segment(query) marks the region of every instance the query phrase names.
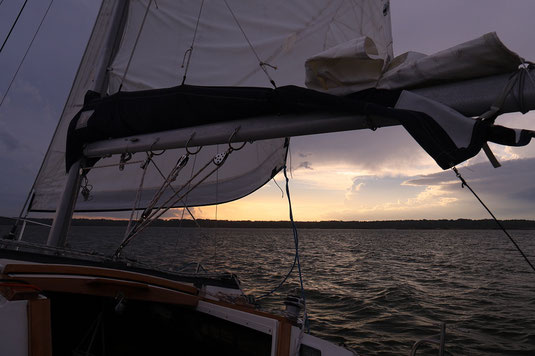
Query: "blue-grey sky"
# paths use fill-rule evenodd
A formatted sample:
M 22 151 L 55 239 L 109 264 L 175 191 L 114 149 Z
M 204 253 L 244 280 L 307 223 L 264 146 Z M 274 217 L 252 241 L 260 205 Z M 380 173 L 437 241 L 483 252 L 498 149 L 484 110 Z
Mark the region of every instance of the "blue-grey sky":
M 485 214 L 466 190 L 462 190 L 451 171 L 442 172 L 402 128 L 386 128 L 373 132 L 364 131 L 321 135 L 294 139 L 291 147 L 293 174 L 292 184 L 294 208 L 297 220 L 345 219 L 354 220 L 418 218 L 483 218 Z M 45 21 L 0 110 L 0 164 L 3 173 L 0 177 L 0 215 L 17 216 L 42 161 L 68 93 L 98 9 L 99 0 L 55 0 Z M 531 17 L 535 12 L 535 2 L 530 0 L 503 1 L 499 0 L 447 1 L 429 0 L 393 1 L 391 7 L 395 55 L 411 50 L 430 54 L 495 30 L 507 46 L 528 60 L 535 60 L 534 26 Z M 493 170 L 481 155 L 471 160 L 462 171 L 502 218 L 533 218 L 535 191 L 533 187 L 534 178 L 535 147 L 508 149 L 494 147 L 495 152 L 504 164 L 501 169 Z M 4 96 L 10 81 L 48 5 L 48 1 L 30 1 L 0 56 L 0 98 Z M 286 219 L 285 203 L 274 183 L 269 184 L 244 200 L 219 207 L 219 219 Z M 24 0 L 5 0 L 0 7 L 0 41 L 4 39 Z M 512 126 L 535 129 L 535 115 L 510 114 L 500 121 Z M 212 217 L 210 208 L 197 209 L 199 216 Z

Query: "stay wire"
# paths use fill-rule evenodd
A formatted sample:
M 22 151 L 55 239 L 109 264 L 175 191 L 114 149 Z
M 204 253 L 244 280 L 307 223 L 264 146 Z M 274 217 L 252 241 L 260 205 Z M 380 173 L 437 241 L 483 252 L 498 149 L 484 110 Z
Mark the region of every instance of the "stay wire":
M 137 34 L 135 42 L 128 60 L 127 65 L 125 69 L 125 71 L 121 79 L 120 85 L 118 91 L 120 92 L 123 86 L 124 81 L 126 78 L 128 72 L 136 49 L 142 32 L 145 24 L 145 22 L 149 12 L 151 4 L 152 4 L 153 0 L 150 0 L 148 4 L 139 30 Z
M 189 214 L 192 218 L 197 226 L 200 227 L 199 223 L 197 221 L 191 211 L 187 205 L 187 198 L 184 202 L 185 209 L 187 210 Z M 151 164 L 152 163 L 159 174 L 164 180 L 164 182 L 167 178 L 166 177 L 161 170 L 154 161 L 155 160 L 151 160 Z M 169 185 L 170 189 L 175 193 L 176 193 L 176 189 L 171 185 Z M 194 156 L 194 163 L 193 167 L 195 166 L 196 158 L 196 156 Z
M 534 272 L 535 272 L 535 267 L 530 261 L 516 242 L 507 231 L 501 223 L 484 203 L 475 192 L 468 184 L 458 171 L 456 167 L 452 167 L 452 169 L 461 182 L 463 188 L 466 186 L 491 216 L 497 224 L 506 235 L 516 248 Z
M 25 7 L 28 0 L 25 0 L 17 16 L 8 33 L 1 47 L 0 48 L 0 53 L 1 53 L 5 46 L 10 36 L 20 17 Z M 0 5 L 2 4 L 0 1 Z
M 251 42 L 245 32 L 227 1 L 228 0 L 224 0 L 225 4 L 233 18 L 240 30 L 248 44 L 251 50 L 257 59 L 261 68 L 274 88 L 277 88 L 275 81 L 272 78 L 265 67 L 266 66 L 272 67 L 273 69 L 277 69 L 276 67 L 262 61 L 259 56 Z
M 185 68 L 184 73 L 182 81 L 182 85 L 184 85 L 189 67 L 190 61 L 194 47 L 199 25 L 203 7 L 204 5 L 204 0 L 202 0 L 198 15 L 196 24 L 192 40 L 192 42 L 190 46 L 186 51 L 184 55 L 183 62 L 181 67 L 184 68 L 185 65 Z M 186 57 L 187 55 L 187 59 L 186 61 Z
M 201 184 L 221 167 L 232 152 L 241 149 L 243 146 L 237 149 L 233 149 L 229 142 L 229 148 L 225 151 L 220 163 L 216 163 L 217 156 L 215 157 L 206 164 L 184 185 L 169 198 L 166 202 L 161 205 L 166 207 L 151 213 L 138 225 L 135 226 L 132 230 L 128 238 L 124 240 L 114 253 L 113 258 L 117 258 L 123 249 L 128 245 L 130 241 L 150 224 L 168 211 L 173 205 L 182 200 L 194 189 Z M 177 198 L 175 198 L 184 187 L 189 187 L 191 182 L 207 168 L 212 162 L 217 166 L 209 172 L 183 194 Z
M 124 235 L 124 239 L 126 239 L 130 233 L 131 227 L 137 207 L 139 204 L 141 198 L 141 194 L 143 189 L 144 181 L 146 174 L 148 166 L 148 161 L 149 163 L 152 159 L 152 155 L 147 153 L 147 157 L 146 161 L 143 166 L 143 171 L 138 188 L 137 192 L 136 193 L 136 198 L 134 203 L 132 209 L 128 224 Z
M 186 209 L 196 224 L 197 224 L 198 228 L 200 228 L 200 226 L 195 218 L 187 206 L 188 196 L 186 196 L 185 199 L 180 222 L 176 240 L 175 241 L 173 257 L 171 264 L 172 267 L 173 265 L 174 267 L 177 256 L 177 250 L 182 224 L 184 217 Z M 193 162 L 190 175 L 190 180 L 192 176 L 193 176 L 196 163 L 197 155 L 194 155 Z M 172 186 L 171 188 L 174 190 Z
M 37 36 L 52 5 L 54 1 L 55 0 L 51 0 L 43 17 L 42 18 L 40 23 L 30 42 L 30 43 L 17 69 L 10 82 L 6 91 L 3 96 L 1 101 L 0 102 L 0 107 L 1 107 L 11 88 L 29 52 L 29 51 L 32 46 L 34 41 Z
M 218 233 L 217 229 L 218 225 L 218 220 L 219 188 L 219 171 L 216 171 L 215 197 L 215 225 L 213 230 L 214 236 L 214 253 L 213 260 L 214 268 L 217 268 L 217 257 L 218 237 Z M 219 144 L 218 146 L 217 144 L 216 149 L 217 154 L 219 154 Z

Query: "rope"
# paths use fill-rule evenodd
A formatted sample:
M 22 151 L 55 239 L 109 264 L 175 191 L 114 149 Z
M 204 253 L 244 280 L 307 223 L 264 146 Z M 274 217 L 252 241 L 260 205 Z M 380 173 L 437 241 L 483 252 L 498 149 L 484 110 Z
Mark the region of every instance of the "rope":
M 159 218 L 185 197 L 193 190 L 207 179 L 220 168 L 221 168 L 230 154 L 235 150 L 229 144 L 229 148 L 224 153 L 217 155 L 204 166 L 187 182 L 164 203 L 159 206 L 163 207 L 151 213 L 147 216 L 143 214 L 137 225 L 132 230 L 129 235 L 116 250 L 113 256 L 114 258 L 118 257 L 123 248 L 136 236 L 142 231 L 151 223 Z M 183 190 L 185 186 L 189 187 L 191 182 L 205 170 L 212 162 L 216 167 L 209 172 L 194 185 L 183 194 L 177 198 L 178 193 Z
M 186 156 L 181 156 L 167 177 L 163 176 L 157 165 L 153 162 L 152 158 L 155 154 L 152 152 L 147 155 L 147 159 L 141 167 L 143 168 L 143 173 L 139 187 L 136 196 L 136 200 L 133 207 L 128 225 L 122 244 L 123 244 L 128 240 L 130 235 L 146 218 L 151 212 L 167 188 L 176 177 L 183 166 L 187 161 Z M 153 198 L 144 210 L 141 216 L 141 220 L 138 220 L 132 229 L 130 229 L 134 213 L 138 205 L 140 198 L 140 192 L 142 188 L 145 175 L 150 162 L 152 162 L 164 178 L 164 182 L 157 192 L 155 194 Z
M 185 211 L 187 210 L 190 215 L 194 221 L 198 228 L 200 228 L 199 224 L 187 206 L 187 199 L 188 201 L 187 196 L 184 202 L 184 208 L 183 208 L 178 230 L 177 237 L 175 241 L 175 245 L 173 251 L 174 252 L 173 257 L 171 264 L 171 266 L 174 266 L 177 256 L 177 250 L 179 239 Z M 195 154 L 194 157 L 191 171 L 190 176 L 190 180 L 193 175 L 196 163 L 197 157 Z M 171 189 L 175 190 L 173 188 L 171 185 Z
M 14 81 L 18 74 L 24 62 L 29 51 L 32 46 L 35 39 L 40 30 L 43 23 L 52 5 L 54 0 L 51 0 L 43 17 L 36 31 L 33 36 L 27 49 L 14 75 L 11 80 L 5 93 L 0 102 L 0 107 L 1 107 L 14 82 Z
M 182 168 L 184 168 L 187 163 L 189 159 L 189 155 L 182 155 L 177 161 L 177 162 L 167 177 L 164 177 L 164 182 L 156 193 L 151 201 L 145 210 L 144 215 L 148 214 L 147 212 L 151 211 L 156 205 L 158 201 L 163 195 L 169 186 L 170 187 L 172 182 L 175 181 Z M 153 162 L 154 165 L 158 170 L 161 174 L 161 172 L 155 163 Z
M 275 184 L 281 193 L 281 198 L 285 197 L 284 196 L 284 193 L 282 189 L 278 183 L 275 179 L 275 177 L 272 178 L 272 179 Z
M 245 32 L 227 1 L 228 0 L 224 0 L 225 4 L 244 37 L 253 53 L 257 59 L 261 68 L 274 88 L 277 88 L 275 82 L 269 74 L 265 66 L 268 66 L 276 70 L 278 68 L 274 66 L 267 63 L 263 62 L 250 41 Z
M 8 33 L 1 47 L 0 48 L 0 53 L 1 53 L 12 32 L 18 21 L 26 5 L 28 0 L 25 0 L 17 16 Z M 0 4 L 1 6 L 1 2 Z
M 298 272 L 300 284 L 301 292 L 301 296 L 303 300 L 304 310 L 303 331 L 308 322 L 307 309 L 306 298 L 303 281 L 299 255 L 299 239 L 297 230 L 293 216 L 291 200 L 289 186 L 289 179 L 287 175 L 286 164 L 284 167 L 284 175 L 286 183 L 286 190 L 289 207 L 289 214 L 292 226 L 293 233 L 295 245 L 296 254 L 295 258 L 297 262 Z
M 297 264 L 298 270 L 302 296 L 306 309 L 305 295 L 302 277 L 299 256 L 299 239 L 297 229 L 294 221 L 289 188 L 289 179 L 287 175 L 287 166 L 285 165 L 283 169 L 285 179 L 286 183 L 286 190 L 289 207 L 289 214 L 293 233 L 295 250 L 294 259 L 292 265 L 290 269 L 280 283 L 273 289 L 257 298 L 255 299 L 259 300 L 264 298 L 272 294 L 280 288 L 286 281 L 289 277 Z
M 139 225 L 135 226 L 129 236 L 123 242 L 115 252 L 114 257 L 118 256 L 123 248 L 137 235 L 149 225 L 152 221 L 156 220 L 165 213 L 177 202 L 181 200 L 195 188 L 211 175 L 215 170 L 220 167 L 216 167 L 216 168 L 194 186 L 190 189 L 184 194 L 177 199 L 166 208 L 158 210 L 152 213 L 147 217 L 142 216 L 143 221 Z M 164 204 L 161 206 L 165 206 L 176 194 Z
M 186 52 L 185 52 L 181 68 L 184 68 L 184 62 L 186 62 L 185 69 L 182 82 L 182 85 L 184 85 L 189 67 L 191 57 L 193 50 L 200 21 L 202 11 L 204 3 L 204 0 L 202 0 L 194 32 L 192 42 L 190 46 Z M 186 55 L 187 57 L 187 62 L 186 59 Z
M 217 268 L 217 257 L 218 235 L 217 231 L 218 221 L 218 205 L 219 179 L 219 175 L 217 170 L 216 175 L 216 182 L 215 191 L 216 189 L 215 198 L 215 225 L 213 231 L 212 229 L 214 236 L 214 253 L 213 260 L 214 268 Z M 217 144 L 216 149 L 217 154 L 219 154 L 219 144 L 218 146 Z M 229 146 L 232 150 L 232 147 L 229 139 Z M 231 137 L 232 140 L 232 138 L 237 131 L 235 131 Z
M 143 165 L 143 171 L 142 175 L 138 189 L 136 193 L 136 199 L 133 205 L 133 206 L 127 227 L 125 231 L 124 239 L 126 239 L 128 236 L 135 212 L 140 200 L 141 196 L 141 192 L 143 187 L 145 175 L 146 175 L 148 164 L 148 162 L 152 160 L 152 154 L 147 154 L 147 159 L 146 161 Z
M 491 216 L 497 224 L 513 244 L 534 272 L 535 272 L 535 268 L 528 258 L 519 246 L 503 226 L 500 222 L 474 191 L 468 184 L 458 171 L 456 167 L 452 167 L 452 169 L 461 182 L 462 184 L 462 188 L 467 187 Z
M 200 227 L 199 223 L 197 221 L 187 205 L 187 198 L 186 201 L 182 203 L 184 203 L 184 207 L 192 218 L 197 226 L 198 227 Z M 152 159 L 151 164 L 152 162 L 154 166 L 160 175 L 164 180 L 164 182 L 166 178 L 165 176 L 160 169 Z M 194 161 L 192 169 L 192 173 L 193 175 L 193 170 L 195 166 L 196 160 L 196 156 L 194 156 Z M 177 192 L 172 185 L 169 185 L 169 188 L 175 193 Z M 199 152 L 197 150 L 197 152 L 195 154 Z M 191 152 L 190 155 L 192 154 Z
M 123 86 L 124 81 L 129 70 L 133 56 L 135 51 L 146 20 L 148 14 L 153 0 L 150 0 L 147 6 L 141 25 L 139 30 L 131 53 L 124 73 L 118 90 L 120 92 Z

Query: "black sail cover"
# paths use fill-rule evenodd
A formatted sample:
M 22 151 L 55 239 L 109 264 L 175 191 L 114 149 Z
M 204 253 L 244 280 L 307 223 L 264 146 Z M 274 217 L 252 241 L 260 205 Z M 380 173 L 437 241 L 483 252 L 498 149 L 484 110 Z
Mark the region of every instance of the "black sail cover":
M 469 118 L 444 105 L 407 91 L 392 91 L 372 89 L 344 96 L 335 96 L 295 86 L 285 86 L 274 89 L 254 87 L 206 87 L 184 85 L 170 88 L 129 92 L 121 92 L 102 98 L 96 93 L 88 91 L 84 106 L 71 122 L 67 139 L 66 160 L 67 169 L 81 157 L 83 146 L 88 143 L 108 139 L 169 130 L 217 122 L 269 115 L 286 115 L 319 112 L 380 116 L 397 119 L 412 136 L 442 169 L 448 169 L 476 155 L 487 141 L 510 146 L 526 146 L 534 135 L 534 131 L 511 129 L 486 121 Z

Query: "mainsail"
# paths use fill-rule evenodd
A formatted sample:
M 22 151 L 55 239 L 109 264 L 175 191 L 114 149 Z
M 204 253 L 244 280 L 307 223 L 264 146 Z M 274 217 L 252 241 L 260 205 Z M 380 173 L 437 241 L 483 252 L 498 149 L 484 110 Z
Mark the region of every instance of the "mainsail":
M 63 115 L 34 187 L 35 194 L 30 211 L 54 211 L 66 180 L 64 159 L 68 126 L 70 121 L 82 107 L 87 90 L 97 91 L 101 96 L 123 92 L 172 87 L 182 84 L 220 86 L 246 86 L 269 87 L 273 81 L 277 86 L 292 85 L 304 86 L 305 76 L 303 65 L 307 58 L 352 39 L 366 36 L 373 40 L 382 59 L 388 62 L 392 57 L 392 44 L 390 24 L 389 4 L 387 0 L 293 1 L 210 1 L 132 0 L 127 3 L 104 0 L 102 7 Z M 128 210 L 136 200 L 138 208 L 145 208 L 162 182 L 162 172 L 168 172 L 185 150 L 171 149 L 154 157 L 154 164 L 144 173 L 138 161 L 145 161 L 146 153 L 136 153 L 130 159 L 121 171 L 118 167 L 121 159 L 118 155 L 99 160 L 87 175 L 88 185 L 92 187 L 90 198 L 79 197 L 75 209 L 80 211 Z M 213 204 L 233 200 L 248 194 L 261 186 L 280 170 L 285 163 L 287 146 L 285 138 L 254 142 L 233 153 L 233 157 L 214 175 L 201 184 L 176 206 Z M 204 147 L 195 157 L 197 167 L 226 149 L 225 145 Z M 193 173 L 189 171 L 176 179 L 175 187 L 186 183 Z M 136 194 L 143 178 L 142 196 Z M 97 168 L 116 165 L 114 170 Z M 176 116 L 180 115 L 181 107 L 177 107 Z

